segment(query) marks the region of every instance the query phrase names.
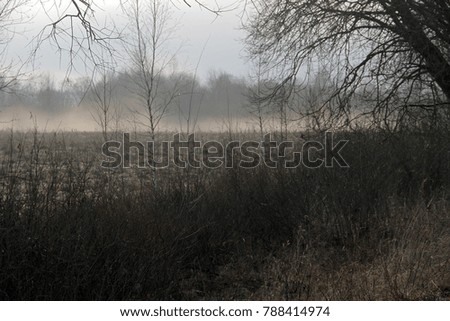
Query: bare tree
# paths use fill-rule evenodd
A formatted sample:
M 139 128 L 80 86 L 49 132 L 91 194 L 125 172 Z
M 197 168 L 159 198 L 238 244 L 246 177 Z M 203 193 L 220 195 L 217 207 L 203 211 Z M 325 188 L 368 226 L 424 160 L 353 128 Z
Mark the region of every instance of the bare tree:
M 174 29 L 169 4 L 163 0 L 144 1 L 140 0 L 130 0 L 125 10 L 132 23 L 132 32 L 131 39 L 126 46 L 126 51 L 129 57 L 131 71 L 130 76 L 130 89 L 137 98 L 137 105 L 134 109 L 135 119 L 138 123 L 146 128 L 152 141 L 156 143 L 157 131 L 163 118 L 167 115 L 169 108 L 174 106 L 178 96 L 180 77 L 174 72 L 170 72 L 175 62 L 175 54 L 168 49 L 168 42 Z M 157 189 L 158 185 L 156 168 L 151 166 L 153 188 Z M 154 161 L 153 153 L 149 158 Z
M 115 77 L 114 71 L 103 68 L 99 73 L 97 81 L 92 84 L 91 89 L 91 97 L 93 101 L 93 111 L 91 114 L 94 120 L 101 128 L 104 141 L 105 143 L 110 139 L 109 135 L 112 130 L 117 130 L 117 128 L 112 128 L 115 124 L 116 126 L 119 119 L 119 112 L 115 95 L 115 91 L 117 90 L 114 77 Z
M 247 42 L 252 55 L 262 55 L 271 62 L 274 70 L 283 78 L 275 91 L 283 87 L 283 84 L 298 76 L 306 65 L 313 66 L 318 64 L 317 57 L 325 57 L 334 65 L 333 76 L 340 76 L 340 86 L 330 97 L 339 96 L 343 107 L 356 92 L 361 96 L 367 95 L 376 98 L 374 106 L 371 112 L 374 116 L 389 117 L 395 108 L 397 112 L 404 113 L 416 108 L 433 108 L 448 107 L 450 96 L 450 3 L 446 1 L 386 0 L 365 0 L 359 1 L 339 0 L 335 1 L 321 0 L 273 0 L 269 1 L 255 1 L 255 12 L 246 27 L 248 34 Z
M 113 42 L 122 38 L 121 33 L 115 26 L 114 21 L 108 20 L 97 20 L 97 13 L 102 11 L 104 2 L 93 0 L 66 0 L 62 1 L 50 0 L 40 0 L 36 2 L 28 0 L 3 0 L 0 6 L 0 58 L 5 52 L 6 45 L 10 39 L 11 26 L 21 20 L 24 16 L 13 17 L 19 8 L 32 8 L 36 10 L 35 5 L 39 3 L 49 19 L 49 23 L 36 35 L 33 59 L 44 41 L 51 41 L 57 48 L 69 61 L 68 74 L 74 67 L 74 62 L 77 58 L 85 62 L 87 67 L 93 67 L 92 71 L 95 72 L 96 67 L 115 62 L 105 61 L 105 57 L 109 57 L 114 60 L 116 55 Z M 194 4 L 217 15 L 231 8 L 224 8 L 216 4 L 211 5 L 198 0 L 177 0 L 169 3 L 173 5 L 182 4 L 190 7 Z M 6 64 L 0 60 L 1 65 L 0 70 L 0 89 L 7 88 L 10 83 L 14 81 L 14 77 L 5 76 L 12 68 L 11 64 Z M 123 7 L 127 7 L 128 0 L 120 0 Z M 150 3 L 153 1 L 149 0 L 144 2 Z
M 295 116 L 295 120 L 299 121 L 301 126 L 319 132 L 324 132 L 328 130 L 344 127 L 348 127 L 352 116 L 349 110 L 350 102 L 345 104 L 339 100 L 339 96 L 334 95 L 339 89 L 339 80 L 332 76 L 333 67 L 329 64 L 325 62 L 320 62 L 316 67 L 315 71 L 312 75 L 308 75 L 306 81 L 294 87 L 294 93 L 289 108 Z M 364 112 L 362 106 L 358 106 L 359 111 Z
M 178 94 L 177 93 L 178 99 L 178 117 L 180 132 L 185 134 L 187 138 L 197 128 L 198 120 L 205 93 L 204 90 L 199 83 L 197 79 L 197 70 L 193 75 L 189 74 L 183 74 L 176 76 L 181 78 Z
M 35 58 L 43 43 L 47 41 L 57 48 L 63 58 L 68 60 L 67 79 L 75 66 L 77 61 L 85 64 L 85 69 L 94 75 L 98 67 L 114 65 L 118 55 L 115 43 L 122 40 L 122 31 L 117 27 L 112 19 L 97 19 L 103 11 L 104 1 L 92 0 L 40 0 L 36 1 L 26 0 L 5 0 L 1 2 L 0 15 L 0 57 L 4 50 L 4 44 L 9 41 L 4 37 L 5 31 L 11 24 L 11 15 L 20 7 L 27 8 L 29 12 L 35 12 L 39 5 L 48 18 L 48 24 L 38 32 L 34 39 L 34 49 L 30 58 L 31 62 Z M 226 10 L 230 10 L 232 8 L 224 8 L 217 4 L 206 4 L 202 1 L 196 0 L 178 0 L 170 1 L 170 5 L 176 6 L 180 4 L 190 7 L 195 4 L 208 11 L 217 15 Z M 3 77 L 0 81 L 0 88 L 5 88 L 14 80 Z M 4 76 L 13 66 L 3 64 L 0 70 Z M 120 2 L 123 8 L 127 7 L 129 0 L 121 0 Z M 141 2 L 151 3 L 153 1 L 149 0 Z
M 252 72 L 250 78 L 253 83 L 248 89 L 246 96 L 248 100 L 248 105 L 246 106 L 249 111 L 250 115 L 256 119 L 258 126 L 261 141 L 264 140 L 264 126 L 266 121 L 265 117 L 268 112 L 269 104 L 263 97 L 265 96 L 265 92 L 268 88 L 268 80 L 264 79 L 264 63 L 261 57 L 258 57 L 255 61 L 254 67 Z
M 133 84 L 132 89 L 133 93 L 137 96 L 140 106 L 144 107 L 142 111 L 141 107 L 134 110 L 142 119 L 139 123 L 147 127 L 152 140 L 156 139 L 156 132 L 161 121 L 167 114 L 169 107 L 173 105 L 178 93 L 178 89 L 179 81 L 175 79 L 168 81 L 170 77 L 169 71 L 172 65 L 175 61 L 175 54 L 168 51 L 167 45 L 174 28 L 171 24 L 170 8 L 167 3 L 159 0 L 146 1 L 138 0 L 130 0 L 127 12 L 133 24 L 133 33 L 130 43 L 126 46 L 126 50 L 129 56 L 131 69 L 130 80 Z
M 49 22 L 36 36 L 34 40 L 34 50 L 31 58 L 34 58 L 44 42 L 50 42 L 59 52 L 62 58 L 68 59 L 67 78 L 75 66 L 75 62 L 78 61 L 85 63 L 85 68 L 94 74 L 98 67 L 102 68 L 106 65 L 113 65 L 116 56 L 114 43 L 121 39 L 121 33 L 116 27 L 114 21 L 106 19 L 101 19 L 97 20 L 97 13 L 102 11 L 101 6 L 92 0 L 69 0 L 65 1 L 45 0 L 39 0 L 42 9 L 48 18 Z

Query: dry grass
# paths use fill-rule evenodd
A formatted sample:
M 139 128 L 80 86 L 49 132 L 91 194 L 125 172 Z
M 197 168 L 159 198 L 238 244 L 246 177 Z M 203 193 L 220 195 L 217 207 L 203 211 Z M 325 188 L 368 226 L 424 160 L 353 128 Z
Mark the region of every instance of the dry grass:
M 450 243 L 450 169 L 449 136 L 442 133 L 422 135 L 409 133 L 390 137 L 371 132 L 340 133 L 350 141 L 345 156 L 351 167 L 313 170 L 256 169 L 182 170 L 173 168 L 158 172 L 158 189 L 154 188 L 150 170 L 106 170 L 100 168 L 100 145 L 97 134 L 75 133 L 4 133 L 0 134 L 0 298 L 12 300 L 133 300 L 137 299 L 194 300 L 441 300 L 449 297 Z

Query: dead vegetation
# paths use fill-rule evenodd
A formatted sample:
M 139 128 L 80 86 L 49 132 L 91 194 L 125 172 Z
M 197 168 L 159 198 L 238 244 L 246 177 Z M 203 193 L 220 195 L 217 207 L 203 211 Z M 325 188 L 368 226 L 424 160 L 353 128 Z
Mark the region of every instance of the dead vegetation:
M 138 169 L 108 170 L 100 168 L 100 134 L 72 133 L 44 134 L 38 132 L 1 134 L 0 196 L 0 298 L 10 300 L 297 300 L 443 300 L 449 298 L 450 244 L 450 169 L 449 136 L 441 133 L 406 133 L 390 136 L 377 132 L 359 131 L 338 134 L 351 141 L 344 151 L 351 168 L 324 168 L 311 170 L 301 167 L 295 170 L 259 168 L 252 170 L 238 169 L 164 169 L 158 176 L 158 189 L 152 184 L 151 171 Z

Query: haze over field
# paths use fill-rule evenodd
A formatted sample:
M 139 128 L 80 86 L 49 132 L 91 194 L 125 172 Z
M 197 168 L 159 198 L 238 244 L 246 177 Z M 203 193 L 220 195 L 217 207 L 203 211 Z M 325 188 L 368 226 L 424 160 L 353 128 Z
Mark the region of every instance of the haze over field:
M 72 83 L 57 84 L 49 74 L 37 78 L 38 82 L 33 85 L 22 85 L 17 85 L 18 90 L 13 94 L 0 92 L 0 128 L 8 128 L 12 126 L 16 129 L 25 130 L 32 127 L 37 123 L 39 128 L 49 130 L 70 130 L 97 131 L 101 130 L 97 120 L 99 104 L 98 98 L 89 86 L 94 86 L 88 78 L 79 79 Z M 176 131 L 184 126 L 190 113 L 192 126 L 199 130 L 206 131 L 210 130 L 217 131 L 235 129 L 251 128 L 255 125 L 249 113 L 247 99 L 248 85 L 244 79 L 240 79 L 225 73 L 210 73 L 208 80 L 208 85 L 203 85 L 190 76 L 186 76 L 184 86 L 179 86 L 172 102 L 163 115 L 159 129 L 163 131 L 168 130 Z M 125 73 L 121 73 L 113 76 L 113 89 L 110 93 L 111 105 L 111 116 L 114 120 L 116 128 L 109 128 L 113 130 L 146 130 L 146 126 L 137 120 L 145 110 L 142 106 L 142 102 L 135 95 L 129 84 L 129 79 L 135 76 Z
M 98 70 L 93 67 L 93 62 L 81 54 L 70 61 L 67 51 L 59 50 L 58 43 L 51 38 L 42 40 L 52 31 L 45 27 L 61 14 L 49 2 L 43 7 L 39 2 L 31 6 L 27 6 L 16 14 L 23 21 L 12 26 L 14 31 L 3 61 L 12 62 L 15 68 L 20 68 L 23 74 L 13 90 L 13 96 L 0 92 L 0 128 L 10 128 L 12 119 L 16 129 L 26 129 L 34 126 L 34 121 L 29 120 L 32 113 L 40 128 L 50 130 L 100 130 L 92 115 L 92 100 L 86 99 L 92 79 L 96 82 Z M 170 107 L 162 122 L 161 130 L 180 128 L 180 110 L 189 104 L 199 116 L 197 122 L 200 130 L 220 130 L 225 118 L 229 119 L 243 118 L 244 124 L 249 116 L 245 109 L 247 89 L 243 79 L 249 75 L 249 67 L 246 61 L 243 43 L 244 33 L 241 29 L 241 18 L 242 12 L 237 1 L 221 1 L 220 6 L 235 10 L 225 11 L 218 16 L 196 5 L 189 7 L 180 3 L 169 8 L 171 17 L 168 26 L 167 41 L 164 42 L 164 51 L 174 56 L 164 73 L 174 72 L 195 76 L 198 86 L 208 87 L 215 75 L 225 74 L 241 87 L 229 94 L 234 97 L 218 97 L 214 102 L 210 100 L 205 102 L 203 98 L 204 93 L 194 93 L 195 98 L 186 102 L 187 96 L 180 99 Z M 113 31 L 114 35 L 122 38 L 110 41 L 114 52 L 113 60 L 105 54 L 109 70 L 114 69 L 114 73 L 122 73 L 130 71 L 129 60 L 124 43 L 129 42 L 133 32 L 132 22 L 124 13 L 119 1 L 99 1 L 94 9 L 97 24 Z M 122 99 L 114 106 L 121 109 L 121 126 L 126 128 L 132 120 L 131 112 L 137 103 Z M 127 96 L 132 100 L 134 95 L 125 88 L 129 80 L 125 80 L 118 84 L 122 97 Z M 215 6 L 215 1 L 205 1 L 207 5 Z M 59 39 L 64 50 L 67 43 Z M 184 95 L 193 88 L 186 88 Z M 222 91 L 228 90 L 225 86 Z

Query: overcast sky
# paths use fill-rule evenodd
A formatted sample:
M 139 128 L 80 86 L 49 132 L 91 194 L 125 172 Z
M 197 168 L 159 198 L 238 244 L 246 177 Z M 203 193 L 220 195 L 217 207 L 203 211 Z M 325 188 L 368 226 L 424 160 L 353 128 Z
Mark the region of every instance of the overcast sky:
M 193 71 L 204 46 L 205 48 L 199 67 L 199 75 L 204 81 L 211 70 L 228 72 L 237 76 L 246 76 L 248 72 L 245 62 L 242 40 L 245 32 L 239 30 L 241 23 L 240 16 L 241 12 L 239 8 L 228 12 L 224 12 L 218 17 L 194 4 L 189 8 L 180 1 L 172 6 L 174 19 L 179 27 L 173 45 L 177 47 L 182 44 L 177 60 L 180 69 Z M 40 31 L 52 18 L 47 16 L 39 5 L 34 7 L 29 7 L 23 12 L 30 17 L 30 21 L 24 24 L 15 26 L 16 33 L 8 49 L 8 58 L 16 60 L 26 60 L 30 52 L 34 48 L 33 41 Z M 37 73 L 49 73 L 54 75 L 56 79 L 61 80 L 67 71 L 68 63 L 66 57 L 62 56 L 57 52 L 56 47 L 47 41 L 43 43 L 37 54 L 34 67 Z M 96 9 L 96 17 L 100 25 L 114 21 L 119 27 L 125 25 L 125 20 L 118 4 L 119 0 L 99 0 L 98 4 L 105 10 Z M 78 72 L 73 72 L 71 76 L 78 76 L 83 74 L 84 70 L 79 60 L 76 64 Z M 234 0 L 220 0 L 220 6 L 231 6 L 237 2 Z M 204 3 L 215 6 L 215 1 L 205 0 Z M 27 69 L 31 68 L 27 64 Z

